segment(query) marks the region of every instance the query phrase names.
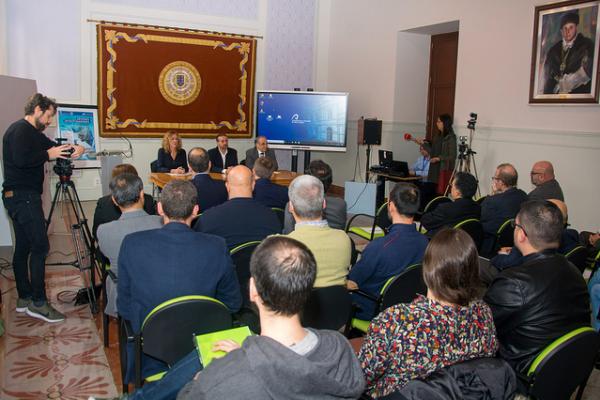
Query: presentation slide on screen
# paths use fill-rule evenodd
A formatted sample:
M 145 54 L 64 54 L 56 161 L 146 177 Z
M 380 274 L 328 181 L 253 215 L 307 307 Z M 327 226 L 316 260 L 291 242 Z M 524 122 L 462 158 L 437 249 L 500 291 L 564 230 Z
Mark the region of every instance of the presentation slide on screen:
M 335 147 L 346 147 L 346 127 L 347 95 L 343 94 L 307 93 L 291 93 L 258 93 L 257 106 L 257 134 L 266 136 L 269 142 L 274 144 L 307 145 Z

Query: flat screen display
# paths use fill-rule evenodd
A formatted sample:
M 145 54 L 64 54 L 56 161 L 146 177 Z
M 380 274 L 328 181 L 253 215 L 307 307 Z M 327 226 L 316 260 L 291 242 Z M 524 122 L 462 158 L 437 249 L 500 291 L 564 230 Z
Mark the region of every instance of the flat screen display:
M 258 91 L 256 105 L 256 136 L 266 136 L 270 147 L 284 149 L 295 149 L 346 152 L 348 93 L 305 92 L 293 91 Z

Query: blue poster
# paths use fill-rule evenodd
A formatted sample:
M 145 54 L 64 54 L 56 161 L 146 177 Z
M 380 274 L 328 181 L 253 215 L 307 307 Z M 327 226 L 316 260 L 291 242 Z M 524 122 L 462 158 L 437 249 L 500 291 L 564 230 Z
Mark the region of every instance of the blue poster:
M 84 154 L 78 160 L 96 160 L 97 145 L 96 140 L 96 120 L 97 110 L 92 110 L 80 109 L 76 110 L 59 107 L 57 119 L 58 127 L 58 137 L 67 138 L 67 143 L 81 145 L 85 150 Z

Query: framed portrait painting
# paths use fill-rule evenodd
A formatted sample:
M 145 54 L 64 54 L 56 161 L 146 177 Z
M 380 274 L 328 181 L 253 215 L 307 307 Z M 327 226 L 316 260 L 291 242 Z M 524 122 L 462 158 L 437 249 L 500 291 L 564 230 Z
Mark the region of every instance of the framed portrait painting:
M 581 0 L 574 0 L 538 6 L 535 10 L 529 103 L 599 103 L 599 47 L 600 41 L 599 16 L 600 0 L 589 1 Z

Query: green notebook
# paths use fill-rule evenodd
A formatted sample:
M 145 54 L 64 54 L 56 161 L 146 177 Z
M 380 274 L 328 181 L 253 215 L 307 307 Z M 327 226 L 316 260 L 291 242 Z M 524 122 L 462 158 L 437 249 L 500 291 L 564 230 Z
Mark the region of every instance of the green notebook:
M 222 357 L 227 353 L 223 351 L 212 351 L 212 348 L 215 343 L 222 340 L 229 339 L 234 341 L 241 345 L 247 337 L 253 335 L 248 326 L 243 326 L 241 327 L 195 336 L 195 342 L 201 363 L 204 367 L 208 366 L 213 359 Z

